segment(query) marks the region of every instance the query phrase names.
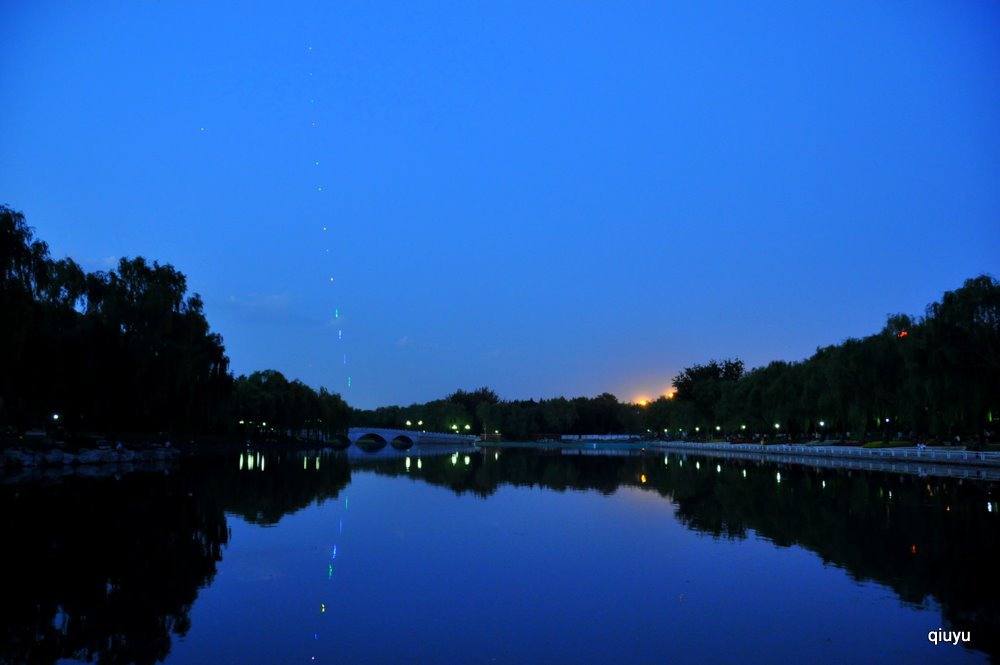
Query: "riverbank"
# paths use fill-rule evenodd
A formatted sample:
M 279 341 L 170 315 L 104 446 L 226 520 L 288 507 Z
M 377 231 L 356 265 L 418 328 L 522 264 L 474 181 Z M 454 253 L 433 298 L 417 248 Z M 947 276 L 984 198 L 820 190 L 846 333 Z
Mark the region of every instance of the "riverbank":
M 178 457 L 181 453 L 168 443 L 164 445 L 152 445 L 138 449 L 128 448 L 119 443 L 115 445 L 101 445 L 94 449 L 84 448 L 72 451 L 50 446 L 42 447 L 29 447 L 17 446 L 4 449 L 0 454 L 0 467 L 12 468 L 83 466 L 153 462 L 168 462 Z
M 656 442 L 655 449 L 676 453 L 700 455 L 716 458 L 798 465 L 819 468 L 829 468 L 876 472 L 886 472 L 924 477 L 931 476 L 973 480 L 1000 481 L 1000 454 L 951 449 L 907 448 L 875 449 L 827 446 L 727 444 L 694 444 L 686 442 Z
M 852 446 L 809 445 L 801 444 L 780 444 L 764 445 L 744 443 L 737 444 L 723 443 L 694 443 L 682 441 L 656 441 L 647 443 L 650 447 L 701 452 L 750 453 L 755 455 L 776 456 L 796 455 L 805 458 L 832 458 L 892 461 L 902 461 L 952 465 L 987 467 L 1000 469 L 1000 452 L 969 451 L 963 448 L 914 446 L 910 447 L 872 448 Z
M 865 471 L 879 471 L 924 476 L 928 475 L 994 481 L 1000 481 L 1000 453 L 971 451 L 960 448 L 899 447 L 893 448 L 866 448 L 854 446 L 823 446 L 799 444 L 772 444 L 764 446 L 757 444 L 703 443 L 680 441 L 646 440 L 629 442 L 578 441 L 570 442 L 485 442 L 480 444 L 480 448 L 499 449 L 509 448 L 538 450 L 544 454 L 618 456 L 647 455 L 655 451 L 762 462 L 775 462 L 817 467 L 855 469 Z
M 115 440 L 88 438 L 65 440 L 39 436 L 22 436 L 15 439 L 0 440 L 0 479 L 4 482 L 18 482 L 25 479 L 40 477 L 53 478 L 74 475 L 97 477 L 121 475 L 134 470 L 168 470 L 177 464 L 181 458 L 209 458 L 233 455 L 252 447 L 259 452 L 275 452 L 331 450 L 326 442 L 292 438 L 262 437 L 206 436 L 172 442 L 163 438 L 157 441 L 132 437 Z

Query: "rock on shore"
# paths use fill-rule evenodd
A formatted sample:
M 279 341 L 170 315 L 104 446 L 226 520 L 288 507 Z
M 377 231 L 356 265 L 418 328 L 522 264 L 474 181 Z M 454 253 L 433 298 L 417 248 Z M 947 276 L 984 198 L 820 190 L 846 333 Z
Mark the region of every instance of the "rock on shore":
M 20 448 L 10 448 L 0 452 L 0 465 L 7 468 L 40 467 L 54 467 L 88 465 L 119 464 L 154 462 L 167 462 L 176 459 L 180 453 L 174 448 L 162 446 L 132 450 L 119 445 L 114 448 L 108 447 L 101 447 L 97 449 L 82 449 L 74 454 L 57 449 L 35 450 Z

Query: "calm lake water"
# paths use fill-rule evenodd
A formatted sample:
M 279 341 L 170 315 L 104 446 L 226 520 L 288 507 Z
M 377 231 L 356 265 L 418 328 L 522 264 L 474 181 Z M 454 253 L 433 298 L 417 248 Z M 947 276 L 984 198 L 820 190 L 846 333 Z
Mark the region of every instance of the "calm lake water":
M 96 660 L 103 663 L 612 663 L 735 662 L 742 663 L 987 662 L 1000 656 L 1000 590 L 996 571 L 1000 549 L 1000 518 L 994 486 L 967 481 L 809 468 L 676 455 L 609 457 L 493 451 L 350 461 L 341 454 L 257 452 L 187 462 L 170 472 L 135 472 L 116 478 L 46 478 L 0 485 L 3 536 L 8 562 L 0 605 L 0 663 L 46 663 Z M 931 644 L 928 632 L 968 631 L 968 645 Z

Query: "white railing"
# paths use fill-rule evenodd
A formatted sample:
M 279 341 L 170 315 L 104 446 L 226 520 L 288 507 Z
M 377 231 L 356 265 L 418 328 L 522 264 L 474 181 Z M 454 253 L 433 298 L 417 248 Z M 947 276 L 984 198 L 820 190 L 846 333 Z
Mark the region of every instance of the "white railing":
M 802 456 L 880 459 L 895 459 L 903 461 L 914 461 L 983 466 L 1000 466 L 1000 453 L 962 450 L 943 450 L 935 448 L 868 448 L 848 446 L 825 446 L 774 444 L 770 445 L 714 443 L 693 443 L 681 441 L 656 443 L 657 447 L 697 450 L 738 451 L 765 454 L 790 454 Z

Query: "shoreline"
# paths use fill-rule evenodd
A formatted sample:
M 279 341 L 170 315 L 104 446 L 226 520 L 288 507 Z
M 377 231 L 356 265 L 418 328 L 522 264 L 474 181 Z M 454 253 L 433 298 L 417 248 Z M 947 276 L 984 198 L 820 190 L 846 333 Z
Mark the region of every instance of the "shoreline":
M 984 451 L 971 451 L 964 448 L 945 449 L 914 446 L 910 447 L 868 448 L 853 446 L 810 445 L 796 444 L 773 444 L 767 445 L 740 443 L 692 443 L 681 441 L 656 441 L 649 444 L 658 448 L 684 450 L 750 453 L 764 455 L 792 455 L 804 457 L 917 462 L 940 465 L 954 465 L 987 467 L 1000 469 L 1000 453 Z
M 763 446 L 755 444 L 703 443 L 652 440 L 623 442 L 581 441 L 571 442 L 502 442 L 480 443 L 480 448 L 497 448 L 534 449 L 552 454 L 630 456 L 657 452 L 699 455 L 718 458 L 794 464 L 805 466 L 899 473 L 922 476 L 943 476 L 975 480 L 1000 481 L 1000 453 L 949 449 L 907 447 L 887 448 L 865 448 L 850 446 L 820 446 L 796 444 L 774 444 Z

